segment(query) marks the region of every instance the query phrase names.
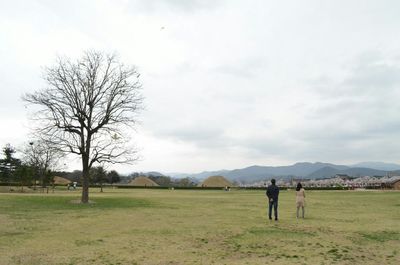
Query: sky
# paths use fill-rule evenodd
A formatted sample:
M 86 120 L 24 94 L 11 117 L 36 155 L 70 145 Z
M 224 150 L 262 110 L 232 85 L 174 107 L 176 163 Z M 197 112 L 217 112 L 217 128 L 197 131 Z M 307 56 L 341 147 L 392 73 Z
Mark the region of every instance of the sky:
M 30 109 L 20 98 L 25 93 L 31 93 L 46 86 L 43 76 L 44 67 L 53 65 L 58 55 L 77 59 L 87 50 L 97 50 L 107 53 L 117 53 L 124 64 L 136 66 L 141 75 L 145 108 L 140 115 L 140 123 L 131 134 L 140 154 L 140 160 L 133 165 L 114 165 L 110 167 L 124 173 L 139 171 L 179 172 L 192 173 L 208 170 L 233 169 L 256 165 L 287 165 L 302 161 L 350 164 L 365 161 L 399 162 L 400 156 L 400 26 L 400 1 L 378 0 L 287 1 L 183 0 L 109 0 L 55 1 L 51 0 L 11 1 L 0 0 L 0 147 L 8 143 L 20 148 L 29 141 L 32 122 L 29 118 Z M 70 170 L 79 168 L 78 160 L 71 157 L 65 165 Z

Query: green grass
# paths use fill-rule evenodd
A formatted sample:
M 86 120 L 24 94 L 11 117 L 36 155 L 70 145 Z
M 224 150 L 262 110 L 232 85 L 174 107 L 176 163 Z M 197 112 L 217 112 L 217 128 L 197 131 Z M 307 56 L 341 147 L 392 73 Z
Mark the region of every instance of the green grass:
M 263 191 L 244 191 L 154 190 L 139 189 L 119 190 L 106 189 L 104 194 L 93 188 L 90 199 L 95 203 L 87 205 L 71 203 L 79 198 L 79 191 L 57 191 L 53 194 L 0 194 L 0 264 L 279 264 L 400 264 L 400 192 L 364 191 L 307 191 L 306 219 L 295 219 L 295 191 L 282 191 L 279 204 L 280 218 L 278 222 L 266 219 L 266 199 Z
M 361 233 L 364 237 L 371 240 L 380 242 L 384 242 L 394 240 L 399 241 L 400 239 L 400 232 L 398 231 L 377 231 L 379 232 L 369 233 Z
M 9 199 L 0 198 L 1 205 L 0 208 L 10 214 L 24 214 L 28 215 L 35 212 L 41 214 L 53 211 L 61 211 L 61 212 L 69 210 L 81 211 L 85 211 L 89 209 L 101 210 L 126 208 L 145 207 L 153 207 L 155 203 L 151 203 L 149 200 L 143 199 L 129 199 L 118 197 L 99 197 L 92 203 L 86 205 L 79 203 L 79 198 L 72 198 L 68 196 L 52 196 L 40 195 L 32 196 L 27 195 L 23 196 L 16 196 Z

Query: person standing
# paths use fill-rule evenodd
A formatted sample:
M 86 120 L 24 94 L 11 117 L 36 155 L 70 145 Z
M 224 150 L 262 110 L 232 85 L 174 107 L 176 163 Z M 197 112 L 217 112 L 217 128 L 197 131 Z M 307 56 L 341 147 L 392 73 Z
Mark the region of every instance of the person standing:
M 302 212 L 302 218 L 304 218 L 305 210 L 304 211 L 305 203 L 305 192 L 304 188 L 303 188 L 301 183 L 300 182 L 297 184 L 296 191 L 296 204 L 297 208 L 296 217 L 299 218 L 299 210 L 301 206 Z
M 275 221 L 279 220 L 278 219 L 278 206 L 279 188 L 274 184 L 276 183 L 275 179 L 271 179 L 271 186 L 270 184 L 267 188 L 266 195 L 268 197 L 269 205 L 269 209 L 268 213 L 270 221 L 272 218 L 272 208 L 274 209 L 274 213 Z

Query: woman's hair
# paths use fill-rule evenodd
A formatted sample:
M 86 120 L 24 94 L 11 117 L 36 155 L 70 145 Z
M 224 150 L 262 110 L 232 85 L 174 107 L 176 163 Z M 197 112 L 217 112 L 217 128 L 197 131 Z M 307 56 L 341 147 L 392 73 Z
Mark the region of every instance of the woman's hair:
M 302 189 L 302 184 L 300 182 L 297 184 L 296 191 L 300 191 L 301 187 Z

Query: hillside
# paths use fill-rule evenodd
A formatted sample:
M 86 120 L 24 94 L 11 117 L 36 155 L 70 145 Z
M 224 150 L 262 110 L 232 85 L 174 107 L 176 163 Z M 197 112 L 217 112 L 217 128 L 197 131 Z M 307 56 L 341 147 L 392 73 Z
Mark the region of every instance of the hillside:
M 258 165 L 247 167 L 242 169 L 214 171 L 207 171 L 196 174 L 188 175 L 192 177 L 199 179 L 203 179 L 210 176 L 215 175 L 221 175 L 225 176 L 229 180 L 234 181 L 238 181 L 247 182 L 274 177 L 280 178 L 291 177 L 304 177 L 322 168 L 327 167 L 331 167 L 337 170 L 343 170 L 348 168 L 347 166 L 324 163 L 319 162 L 313 163 L 305 162 L 301 162 L 293 165 L 287 166 L 256 166 Z
M 285 166 L 252 166 L 240 169 L 215 171 L 206 171 L 196 174 L 187 174 L 187 176 L 198 179 L 203 179 L 210 176 L 217 175 L 222 175 L 231 181 L 250 182 L 268 179 L 274 177 L 279 179 L 282 178 L 290 178 L 294 177 L 299 178 L 309 178 L 313 179 L 320 178 L 328 178 L 333 176 L 336 174 L 346 174 L 352 176 L 376 176 L 374 175 L 384 176 L 392 171 L 363 167 L 355 167 L 343 165 L 337 165 L 329 163 L 325 163 L 317 162 L 313 163 L 307 162 L 301 162 L 293 165 Z M 396 167 L 396 164 L 375 163 L 375 165 L 380 166 Z
M 368 168 L 386 171 L 393 171 L 400 170 L 400 165 L 392 163 L 374 162 L 361 162 L 351 166 L 351 167 Z
M 297 163 L 293 165 L 289 166 L 279 166 L 275 167 L 269 166 L 253 166 L 242 169 L 233 170 L 225 174 L 227 178 L 232 180 L 247 181 L 258 180 L 263 178 L 278 177 L 289 177 L 293 176 L 298 177 L 303 177 L 308 175 L 322 168 L 327 167 L 331 167 L 337 170 L 341 170 L 349 168 L 347 166 L 337 165 L 326 163 L 322 163 L 318 162 L 314 163 L 303 162 L 301 163 Z
M 366 168 L 348 168 L 343 170 L 339 170 L 331 167 L 325 167 L 323 168 L 318 170 L 307 176 L 305 177 L 309 179 L 327 178 L 331 177 L 337 174 L 345 174 L 351 176 L 357 177 L 364 176 L 383 176 L 387 174 L 387 171 L 378 170 L 374 169 Z

